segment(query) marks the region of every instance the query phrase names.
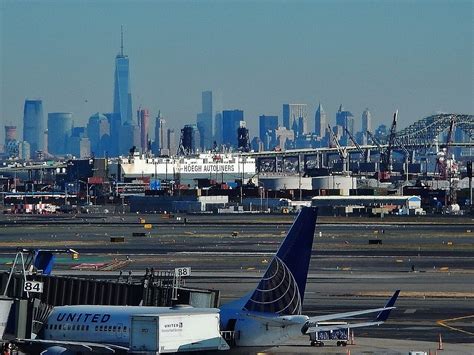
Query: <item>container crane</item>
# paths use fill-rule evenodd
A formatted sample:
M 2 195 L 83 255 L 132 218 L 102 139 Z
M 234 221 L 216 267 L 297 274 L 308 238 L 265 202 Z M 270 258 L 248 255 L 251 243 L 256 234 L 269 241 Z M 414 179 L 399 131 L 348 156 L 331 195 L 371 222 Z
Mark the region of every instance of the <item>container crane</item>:
M 361 155 L 364 157 L 364 161 L 366 164 L 369 160 L 369 150 L 366 150 L 364 151 L 357 142 L 353 136 L 347 128 L 348 127 L 344 127 L 345 131 L 349 138 L 352 142 Z
M 348 153 L 346 149 L 341 147 L 337 138 L 332 130 L 331 125 L 330 127 L 329 123 L 327 128 L 331 137 L 333 141 L 336 146 L 337 150 L 343 166 L 343 173 L 347 173 L 347 163 Z

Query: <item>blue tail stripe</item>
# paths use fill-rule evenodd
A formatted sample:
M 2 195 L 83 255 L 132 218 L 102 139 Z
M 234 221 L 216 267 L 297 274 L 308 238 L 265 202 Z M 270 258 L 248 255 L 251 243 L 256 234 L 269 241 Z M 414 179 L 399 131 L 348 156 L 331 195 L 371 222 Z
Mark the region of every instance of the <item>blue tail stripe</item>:
M 317 216 L 317 208 L 309 207 L 304 207 L 293 224 L 287 236 L 277 252 L 276 256 L 284 262 L 293 275 L 298 286 L 301 296 L 302 303 L 306 286 L 307 277 L 310 260 Z
M 246 302 L 244 308 L 245 310 L 257 312 L 276 313 L 281 315 L 300 314 L 304 297 L 308 271 L 310 261 L 317 214 L 317 208 L 304 207 L 300 212 L 276 254 L 256 288 Z

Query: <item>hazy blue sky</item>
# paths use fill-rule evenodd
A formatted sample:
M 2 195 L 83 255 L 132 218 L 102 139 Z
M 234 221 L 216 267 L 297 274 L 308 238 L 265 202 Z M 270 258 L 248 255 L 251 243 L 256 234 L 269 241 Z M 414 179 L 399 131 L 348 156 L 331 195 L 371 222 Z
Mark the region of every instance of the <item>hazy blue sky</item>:
M 154 118 L 159 108 L 175 128 L 194 120 L 201 107 L 201 90 L 221 90 L 224 109 L 243 108 L 252 135 L 256 134 L 257 119 L 260 114 L 278 114 L 281 120 L 282 104 L 286 102 L 309 104 L 310 128 L 314 125 L 314 109 L 321 102 L 332 121 L 340 103 L 353 112 L 360 128 L 360 116 L 365 106 L 370 108 L 376 123 L 389 123 L 392 112 L 398 108 L 401 127 L 437 111 L 473 114 L 474 87 L 473 1 L 165 1 L 46 1 L 22 1 L 0 0 L 1 124 L 0 142 L 4 142 L 3 123 L 14 123 L 21 127 L 24 98 L 43 98 L 44 112 L 70 111 L 74 113 L 76 125 L 84 124 L 92 113 L 112 111 L 114 58 L 120 47 L 120 24 L 125 25 L 125 52 L 129 55 L 134 110 L 140 105 L 149 108 Z

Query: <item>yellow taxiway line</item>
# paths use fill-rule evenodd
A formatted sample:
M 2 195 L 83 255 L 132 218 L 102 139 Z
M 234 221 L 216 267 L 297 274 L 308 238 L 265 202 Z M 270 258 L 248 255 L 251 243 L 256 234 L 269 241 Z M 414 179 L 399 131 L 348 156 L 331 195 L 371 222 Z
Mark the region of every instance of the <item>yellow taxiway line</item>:
M 469 332 L 462 329 L 458 328 L 445 324 L 446 323 L 469 318 L 474 318 L 474 315 L 468 315 L 470 316 L 466 316 L 448 319 L 436 321 L 438 322 L 435 322 L 439 325 L 455 331 L 470 335 L 474 335 L 474 333 L 473 332 Z

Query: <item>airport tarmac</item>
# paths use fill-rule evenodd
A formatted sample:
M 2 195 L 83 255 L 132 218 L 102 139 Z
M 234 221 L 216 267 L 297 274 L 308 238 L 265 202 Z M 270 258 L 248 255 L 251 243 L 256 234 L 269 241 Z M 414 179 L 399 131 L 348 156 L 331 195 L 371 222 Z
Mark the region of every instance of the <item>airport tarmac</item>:
M 316 348 L 309 346 L 309 342 L 293 343 L 289 350 L 284 346 L 270 350 L 279 353 L 346 353 L 347 349 L 354 353 L 405 353 L 409 350 L 435 350 L 440 333 L 448 353 L 469 353 L 474 348 L 474 222 L 469 219 L 441 219 L 437 221 L 418 219 L 404 220 L 342 218 L 322 218 L 317 226 L 309 275 L 304 304 L 304 314 L 315 315 L 382 306 L 394 290 L 402 289 L 396 309 L 387 323 L 381 326 L 356 330 L 356 346 L 349 348 Z M 57 273 L 94 275 L 90 269 L 86 271 L 78 268 L 81 264 L 112 263 L 116 260 L 129 260 L 121 270 L 132 270 L 134 275 L 141 275 L 146 267 L 163 270 L 184 266 L 192 267 L 192 276 L 185 281 L 188 286 L 220 289 L 222 302 L 234 299 L 253 289 L 287 231 L 294 216 L 181 216 L 181 220 L 165 219 L 158 215 L 144 215 L 146 222 L 152 224 L 152 229 L 145 229 L 136 215 L 114 216 L 84 216 L 71 217 L 0 216 L 0 263 L 11 261 L 17 247 L 72 247 L 81 253 L 78 261 L 66 256 L 58 256 Z M 125 243 L 110 243 L 110 236 L 125 236 Z M 132 237 L 134 232 L 146 232 L 146 237 Z M 109 275 L 98 268 L 97 273 L 102 277 Z M 382 244 L 369 244 L 369 240 L 380 240 Z M 367 338 L 379 339 L 380 346 Z M 409 347 L 421 341 L 420 346 Z M 448 351 L 447 345 L 454 347 Z

